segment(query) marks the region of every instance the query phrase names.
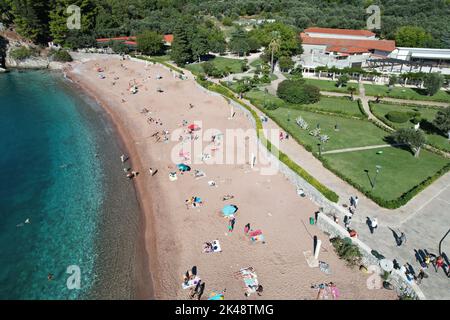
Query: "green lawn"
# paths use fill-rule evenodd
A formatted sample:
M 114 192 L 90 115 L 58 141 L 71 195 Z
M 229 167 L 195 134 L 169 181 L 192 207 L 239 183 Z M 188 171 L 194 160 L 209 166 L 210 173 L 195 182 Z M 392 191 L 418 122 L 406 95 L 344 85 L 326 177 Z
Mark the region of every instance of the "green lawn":
M 242 71 L 241 67 L 243 63 L 243 60 L 238 59 L 234 59 L 221 57 L 220 56 L 218 57 L 214 57 L 216 58 L 210 60 L 214 65 L 217 68 L 222 71 L 224 71 L 227 66 L 231 69 L 231 73 L 241 73 Z M 187 65 L 186 64 L 186 69 L 190 70 L 192 72 L 197 74 L 203 72 L 202 64 L 205 62 L 201 62 L 203 63 L 195 63 Z
M 357 90 L 354 94 L 359 94 L 358 84 L 356 83 L 351 83 L 349 82 L 346 87 L 344 87 L 338 88 L 336 85 L 336 81 L 324 80 L 313 79 L 309 79 L 305 78 L 306 83 L 309 84 L 316 86 L 322 91 L 336 92 L 343 93 L 348 93 L 347 88 L 351 86 L 356 88 Z
M 313 110 L 349 115 L 347 116 L 364 117 L 360 110 L 357 102 L 344 97 L 328 97 L 322 96 L 320 101 L 315 104 L 300 106 L 300 108 L 306 108 L 310 111 L 315 111 Z M 269 101 L 275 104 L 286 107 L 296 108 L 296 105 L 289 105 L 279 98 L 261 91 L 253 90 L 245 94 L 246 98 L 250 98 L 260 105 L 264 105 L 264 100 Z
M 411 106 L 395 104 L 381 103 L 377 104 L 373 103 L 371 105 L 371 109 L 375 116 L 385 122 L 390 126 L 394 128 L 409 128 L 415 125 L 409 121 L 405 123 L 394 123 L 390 121 L 386 118 L 386 114 L 391 111 L 397 111 L 406 112 L 410 111 L 415 112 L 420 112 L 421 116 L 420 117 L 428 122 L 428 127 L 426 123 L 422 122 L 422 129 L 426 132 L 427 136 L 428 143 L 443 150 L 450 152 L 450 141 L 444 136 L 436 132 L 433 127 L 429 125 L 435 117 L 439 109 L 435 108 L 415 106 Z
M 388 86 L 384 85 L 378 85 L 364 84 L 366 91 L 366 95 L 371 96 L 376 96 L 396 98 L 401 99 L 414 100 L 435 101 L 450 102 L 450 93 L 441 90 L 433 96 L 429 96 L 425 94 L 419 89 L 398 87 L 394 87 L 390 92 Z
M 324 155 L 324 157 L 332 168 L 338 171 L 347 178 L 360 185 L 365 191 L 371 191 L 371 185 L 367 173 L 363 170 L 369 170 L 369 175 L 373 182 L 375 174 L 375 166 L 379 164 L 382 168 L 377 178 L 373 195 L 384 198 L 386 200 L 393 200 L 434 174 L 450 161 L 433 153 L 423 150 L 421 152 L 419 158 L 415 158 L 409 151 L 396 148 L 383 148 L 383 154 L 377 154 L 377 150 L 367 150 L 363 151 Z
M 303 144 L 310 146 L 313 150 L 317 152 L 319 140 L 308 133 L 320 124 L 321 133 L 329 136 L 330 140 L 326 143 L 322 144 L 322 151 L 328 151 L 346 148 L 361 147 L 375 145 L 381 145 L 387 143 L 382 139 L 389 134 L 366 120 L 361 120 L 345 118 L 337 116 L 320 114 L 316 113 L 285 108 L 279 108 L 273 111 L 266 111 L 270 116 L 295 138 Z M 308 130 L 301 129 L 296 123 L 296 118 L 300 115 L 304 120 L 308 122 L 309 126 Z M 335 125 L 338 125 L 339 131 L 335 131 Z M 288 122 L 288 115 L 290 119 Z
M 254 68 L 256 68 L 264 63 L 262 60 L 262 59 L 259 58 L 255 60 L 250 63 L 250 66 Z

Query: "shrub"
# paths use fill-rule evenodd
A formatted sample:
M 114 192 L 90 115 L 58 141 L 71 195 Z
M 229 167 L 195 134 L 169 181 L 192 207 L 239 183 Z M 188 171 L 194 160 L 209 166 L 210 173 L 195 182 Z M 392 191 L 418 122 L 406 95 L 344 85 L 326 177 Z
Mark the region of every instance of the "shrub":
M 13 49 L 11 50 L 10 55 L 14 60 L 18 60 L 21 61 L 29 58 L 35 55 L 35 51 L 33 49 L 23 46 L 20 47 L 15 49 Z
M 285 80 L 279 84 L 277 91 L 277 96 L 287 102 L 297 104 L 312 104 L 320 101 L 320 89 L 314 86 L 305 84 L 303 80 Z
M 351 239 L 347 238 L 343 239 L 339 237 L 337 237 L 330 240 L 336 252 L 340 258 L 346 261 L 349 266 L 359 265 L 361 261 L 362 255 L 357 246 L 353 244 Z
M 411 120 L 411 121 L 413 124 L 417 124 L 421 122 L 422 120 L 423 119 L 419 116 L 421 115 L 417 116 L 414 116 Z
M 70 62 L 74 60 L 72 58 L 68 51 L 64 50 L 58 50 L 53 53 L 52 56 L 53 61 L 62 62 Z
M 391 111 L 387 113 L 385 117 L 389 120 L 396 123 L 404 123 L 408 121 L 411 117 L 408 113 L 397 111 Z

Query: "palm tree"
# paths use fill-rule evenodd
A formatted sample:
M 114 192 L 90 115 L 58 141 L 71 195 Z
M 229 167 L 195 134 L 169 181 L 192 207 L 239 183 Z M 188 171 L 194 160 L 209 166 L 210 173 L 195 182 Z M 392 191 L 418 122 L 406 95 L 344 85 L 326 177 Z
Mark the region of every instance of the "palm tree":
M 281 40 L 278 32 L 276 31 L 275 30 L 272 34 L 272 39 L 270 43 L 269 44 L 269 48 L 271 51 L 271 71 L 273 74 L 274 68 L 274 53 L 279 51 L 281 46 Z

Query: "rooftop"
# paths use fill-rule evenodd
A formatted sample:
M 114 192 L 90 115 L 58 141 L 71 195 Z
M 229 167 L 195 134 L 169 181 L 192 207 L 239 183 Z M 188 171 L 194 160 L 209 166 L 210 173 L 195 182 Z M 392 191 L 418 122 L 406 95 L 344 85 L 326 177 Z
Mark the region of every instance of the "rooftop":
M 303 32 L 308 33 L 319 33 L 335 35 L 340 35 L 359 36 L 372 37 L 376 34 L 372 32 L 367 30 L 363 30 L 343 29 L 328 28 L 310 27 L 312 28 L 308 28 Z
M 376 50 L 388 52 L 391 52 L 396 49 L 395 41 L 391 40 L 370 40 L 348 39 L 326 38 L 314 37 L 310 36 L 305 33 L 300 34 L 303 44 L 316 45 L 322 45 L 327 46 L 328 50 L 333 49 L 346 49 L 343 51 L 338 51 L 341 52 L 346 53 L 369 52 L 369 50 Z

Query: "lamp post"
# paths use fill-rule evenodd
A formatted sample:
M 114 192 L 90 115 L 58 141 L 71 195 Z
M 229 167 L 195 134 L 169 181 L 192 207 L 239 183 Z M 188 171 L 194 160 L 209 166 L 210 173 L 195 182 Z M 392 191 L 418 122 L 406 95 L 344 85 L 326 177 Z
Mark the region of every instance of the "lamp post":
M 381 170 L 382 167 L 380 165 L 376 165 L 376 173 L 374 179 L 373 185 L 372 187 L 372 191 L 375 188 L 377 175 L 378 175 Z
M 441 245 L 443 241 L 450 232 L 450 228 L 440 241 L 439 244 L 439 255 L 442 255 L 441 246 Z
M 321 157 L 322 151 L 321 144 L 320 143 L 316 144 L 318 145 L 319 155 L 319 157 Z

